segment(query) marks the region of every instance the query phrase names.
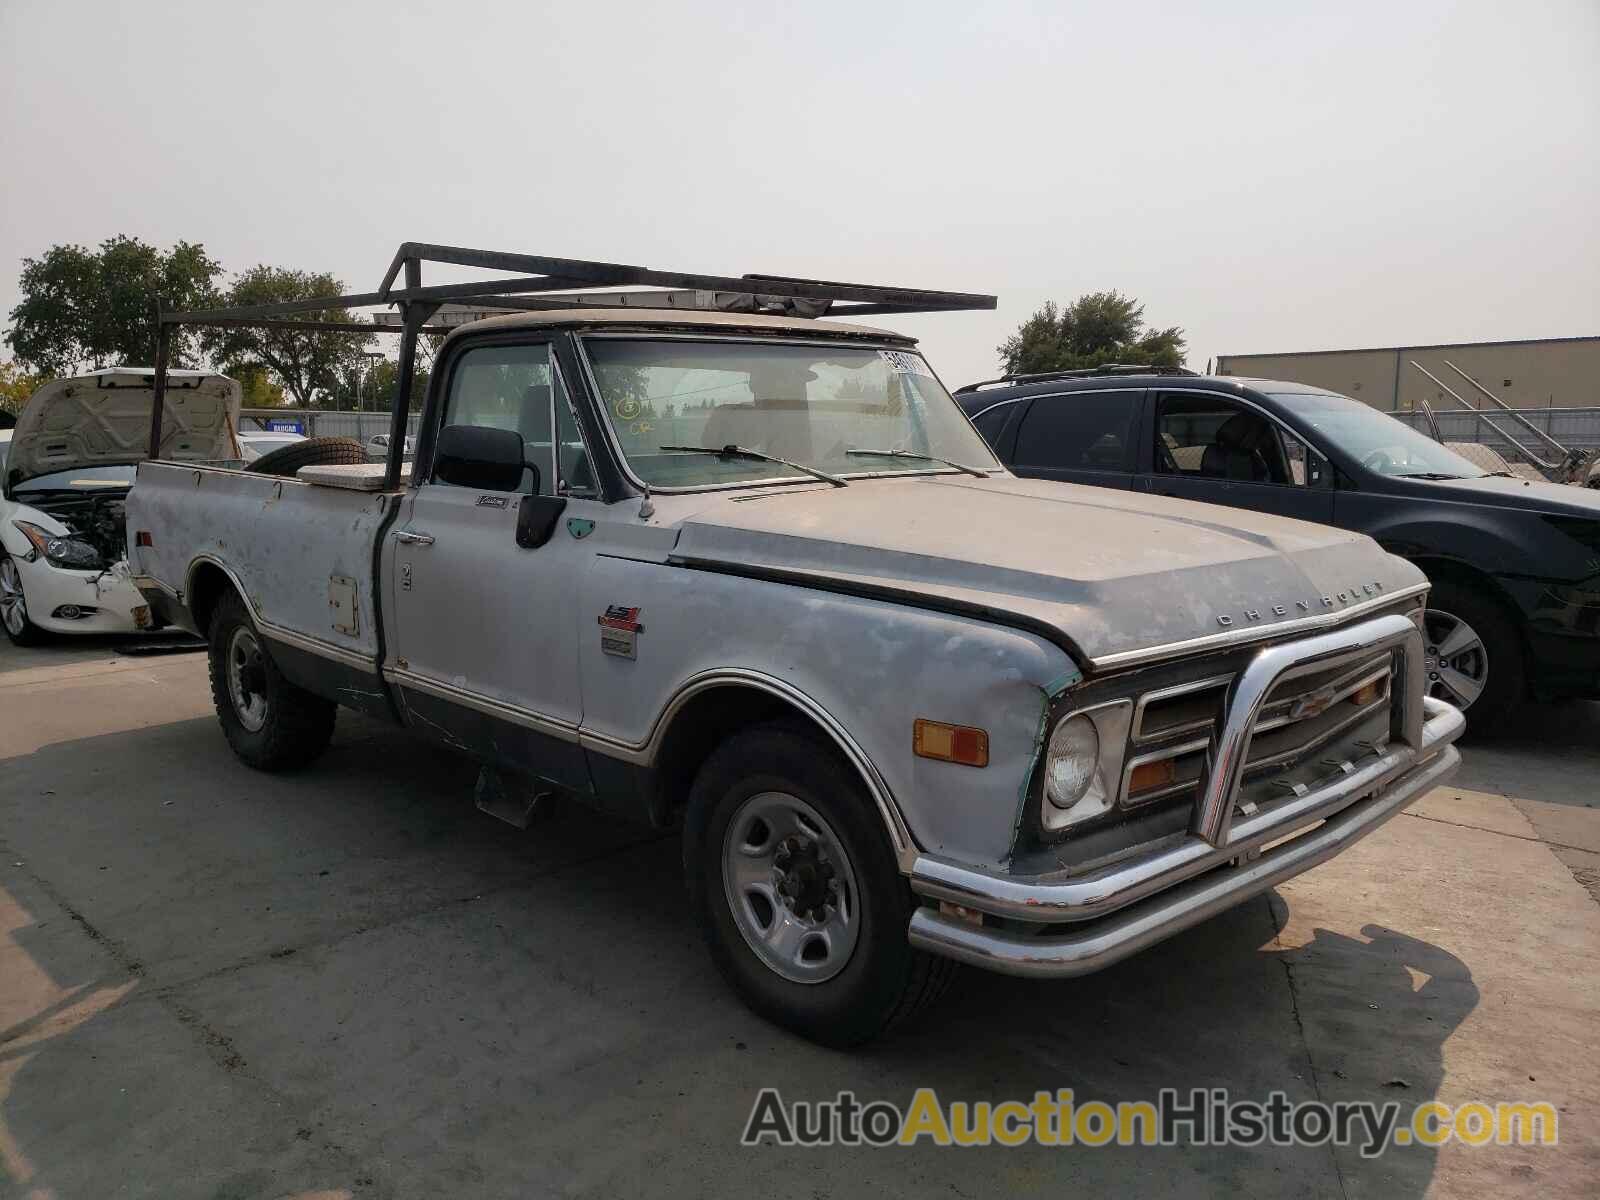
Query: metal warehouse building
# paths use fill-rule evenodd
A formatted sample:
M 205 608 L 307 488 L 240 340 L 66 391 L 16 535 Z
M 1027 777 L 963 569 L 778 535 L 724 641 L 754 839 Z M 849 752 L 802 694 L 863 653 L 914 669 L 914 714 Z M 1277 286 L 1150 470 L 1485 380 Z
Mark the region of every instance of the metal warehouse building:
M 1413 360 L 1477 405 L 1481 398 L 1445 364 L 1448 360 L 1515 408 L 1600 408 L 1600 336 L 1564 338 L 1270 354 L 1226 355 L 1217 359 L 1217 374 L 1282 379 L 1310 384 L 1348 395 L 1384 411 L 1412 411 L 1420 399 L 1442 410 L 1460 407 L 1454 399 L 1410 364 Z

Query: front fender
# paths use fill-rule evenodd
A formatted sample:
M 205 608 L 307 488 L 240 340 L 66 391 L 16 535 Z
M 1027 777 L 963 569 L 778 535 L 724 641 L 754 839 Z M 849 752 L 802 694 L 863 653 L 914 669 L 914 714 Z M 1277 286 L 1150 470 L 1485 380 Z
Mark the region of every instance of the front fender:
M 978 865 L 999 866 L 1011 852 L 1021 800 L 1035 761 L 1047 698 L 1080 678 L 1066 653 L 1037 636 L 969 618 L 779 583 L 618 558 L 598 558 L 580 585 L 579 626 L 585 741 L 599 752 L 646 757 L 667 715 L 696 680 L 746 673 L 812 705 L 856 746 L 916 848 Z M 917 716 L 983 728 L 990 737 L 990 766 L 981 769 L 920 758 L 912 754 L 912 725 Z M 637 609 L 633 659 L 605 651 L 601 620 L 610 609 Z

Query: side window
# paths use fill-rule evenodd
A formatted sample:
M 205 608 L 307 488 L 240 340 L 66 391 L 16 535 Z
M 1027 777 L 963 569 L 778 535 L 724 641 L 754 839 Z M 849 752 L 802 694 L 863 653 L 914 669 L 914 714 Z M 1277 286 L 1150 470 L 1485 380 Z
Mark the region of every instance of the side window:
M 552 414 L 552 377 L 548 344 L 484 346 L 468 350 L 453 364 L 443 424 L 491 427 L 512 430 L 522 436 L 524 469 L 521 491 L 532 492 L 536 467 L 540 493 L 553 495 L 556 483 L 553 461 Z
M 996 446 L 999 438 L 1015 409 L 1016 401 L 1008 401 L 994 405 L 973 418 L 974 425 L 991 447 Z
M 1132 426 L 1138 410 L 1138 390 L 1069 393 L 1036 398 L 1019 429 L 1015 458 L 1017 465 L 1054 469 L 1129 470 Z
M 1156 422 L 1155 469 L 1159 473 L 1250 482 L 1288 484 L 1293 478 L 1290 455 L 1273 422 L 1251 408 L 1211 395 L 1171 393 L 1159 397 Z M 1302 475 L 1308 450 L 1300 443 Z

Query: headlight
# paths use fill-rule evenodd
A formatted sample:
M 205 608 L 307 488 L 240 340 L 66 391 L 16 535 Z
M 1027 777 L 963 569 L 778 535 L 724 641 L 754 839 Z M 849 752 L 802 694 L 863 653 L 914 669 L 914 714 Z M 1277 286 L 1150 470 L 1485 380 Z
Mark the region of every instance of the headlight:
M 1057 723 L 1046 746 L 1042 822 L 1045 830 L 1058 830 L 1110 812 L 1117 801 L 1133 703 L 1123 699 L 1071 713 Z
M 1047 753 L 1046 795 L 1057 808 L 1068 809 L 1078 803 L 1089 789 L 1099 765 L 1100 751 L 1099 737 L 1093 721 L 1085 715 L 1077 714 L 1060 723 L 1051 737 Z
M 89 543 L 74 538 L 53 534 L 29 522 L 13 521 L 14 525 L 29 539 L 38 554 L 42 554 L 51 565 L 70 569 L 91 570 L 102 568 L 104 564 L 99 552 Z

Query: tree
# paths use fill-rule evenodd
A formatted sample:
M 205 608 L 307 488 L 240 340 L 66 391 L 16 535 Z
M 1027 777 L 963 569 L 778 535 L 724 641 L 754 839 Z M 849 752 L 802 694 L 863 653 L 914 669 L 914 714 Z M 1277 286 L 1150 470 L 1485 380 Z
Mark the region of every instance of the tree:
M 0 362 L 0 411 L 15 417 L 19 414 L 35 390 L 50 380 L 50 376 L 30 374 L 17 362 Z
M 318 392 L 335 392 L 342 374 L 358 366 L 362 349 L 373 341 L 373 334 L 302 331 L 279 327 L 262 329 L 233 327 L 205 330 L 202 345 L 224 373 L 235 374 L 253 365 L 267 369 L 300 408 L 311 408 Z M 230 307 L 338 297 L 345 286 L 331 275 L 259 265 L 239 274 L 221 302 Z M 307 321 L 353 322 L 355 318 L 347 309 L 331 308 L 295 315 Z
M 242 390 L 242 407 L 248 409 L 281 407 L 285 402 L 285 395 L 282 386 L 274 382 L 265 367 L 254 364 L 242 364 L 232 369 L 231 376 L 240 383 Z
M 1113 363 L 1165 366 L 1181 366 L 1187 344 L 1181 327 L 1146 329 L 1142 304 L 1115 291 L 1084 294 L 1061 310 L 1050 301 L 1018 327 L 1017 332 L 996 348 L 1006 374 L 1022 374 L 1092 367 Z
M 215 300 L 213 281 L 223 270 L 198 243 L 180 242 L 164 252 L 135 238 L 119 235 L 102 242 L 97 252 L 75 245 L 54 245 L 40 259 L 24 258 L 19 282 L 23 300 L 9 313 L 12 324 L 5 337 L 20 364 L 39 372 L 62 375 L 115 365 L 150 365 L 155 357 L 154 305 L 158 297 L 169 310 L 206 307 Z M 197 342 L 192 330 L 174 330 L 171 366 L 182 366 L 192 360 Z

